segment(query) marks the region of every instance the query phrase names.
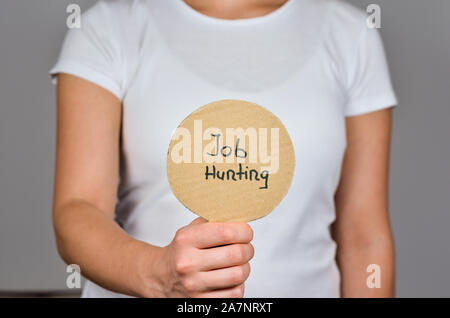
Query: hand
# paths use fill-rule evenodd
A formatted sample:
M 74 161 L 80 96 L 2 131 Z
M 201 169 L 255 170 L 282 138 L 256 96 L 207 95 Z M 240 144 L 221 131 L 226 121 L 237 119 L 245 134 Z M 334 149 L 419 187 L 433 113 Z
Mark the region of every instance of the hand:
M 167 264 L 169 269 L 164 286 L 164 294 L 168 297 L 215 297 L 219 298 L 228 297 L 243 297 L 244 291 L 244 283 L 250 272 L 249 260 L 254 256 L 254 250 L 250 242 L 253 237 L 253 232 L 249 225 L 244 223 L 210 223 L 202 218 L 197 218 L 190 224 L 178 230 L 171 244 L 164 248 L 162 253 L 165 260 L 162 264 Z

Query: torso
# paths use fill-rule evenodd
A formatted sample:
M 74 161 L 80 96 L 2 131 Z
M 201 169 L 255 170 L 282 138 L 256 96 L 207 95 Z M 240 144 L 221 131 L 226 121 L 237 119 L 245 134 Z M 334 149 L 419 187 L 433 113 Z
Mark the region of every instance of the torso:
M 296 166 L 290 190 L 279 206 L 267 217 L 251 222 L 254 233 L 255 258 L 251 261 L 252 271 L 246 285 L 246 297 L 335 297 L 339 296 L 339 274 L 335 261 L 335 244 L 330 235 L 329 228 L 335 217 L 333 196 L 339 180 L 342 160 L 346 145 L 344 108 L 345 96 L 339 83 L 336 65 L 336 56 L 331 56 L 329 36 L 331 26 L 328 1 L 289 1 L 278 10 L 263 17 L 245 20 L 227 21 L 207 17 L 182 4 L 172 1 L 154 1 L 140 2 L 139 10 L 148 10 L 149 15 L 141 36 L 140 55 L 130 73 L 129 87 L 123 101 L 122 159 L 117 220 L 131 236 L 155 245 L 163 246 L 169 244 L 177 229 L 189 223 L 195 216 L 176 199 L 170 189 L 166 173 L 166 156 L 172 132 L 185 117 L 200 106 L 222 99 L 239 99 L 254 102 L 266 108 L 280 118 L 291 136 L 296 158 Z M 101 288 L 89 282 L 86 293 L 106 293 Z

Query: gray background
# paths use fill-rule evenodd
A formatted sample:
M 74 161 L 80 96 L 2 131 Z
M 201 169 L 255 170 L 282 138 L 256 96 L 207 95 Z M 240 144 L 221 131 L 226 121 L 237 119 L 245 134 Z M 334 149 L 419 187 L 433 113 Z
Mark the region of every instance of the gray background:
M 401 297 L 450 297 L 450 210 L 450 79 L 450 0 L 376 0 L 382 9 L 382 35 L 384 39 L 394 84 L 401 104 L 395 111 L 391 171 L 391 212 L 397 250 L 397 294 Z M 84 10 L 93 4 L 94 0 L 1 0 L 0 5 L 0 290 L 65 290 L 65 265 L 60 261 L 56 252 L 51 221 L 51 206 L 55 134 L 55 90 L 47 76 L 48 70 L 56 60 L 66 29 L 66 5 L 76 1 Z M 364 8 L 373 1 L 353 1 L 355 5 Z

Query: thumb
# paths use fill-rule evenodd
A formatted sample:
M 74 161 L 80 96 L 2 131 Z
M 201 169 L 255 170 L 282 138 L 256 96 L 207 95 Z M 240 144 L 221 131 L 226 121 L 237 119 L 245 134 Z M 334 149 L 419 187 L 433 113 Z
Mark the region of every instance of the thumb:
M 205 218 L 201 217 L 199 217 L 195 219 L 189 224 L 192 225 L 196 225 L 206 223 L 208 222 Z

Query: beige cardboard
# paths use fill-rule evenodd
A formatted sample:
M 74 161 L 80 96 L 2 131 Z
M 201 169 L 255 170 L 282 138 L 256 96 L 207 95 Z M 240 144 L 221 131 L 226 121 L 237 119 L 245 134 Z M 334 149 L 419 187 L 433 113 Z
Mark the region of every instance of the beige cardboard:
M 167 166 L 168 179 L 173 192 L 183 205 L 196 214 L 214 222 L 246 222 L 260 218 L 270 213 L 279 203 L 288 191 L 292 180 L 295 164 L 295 157 L 292 143 L 287 131 L 279 119 L 265 108 L 250 102 L 238 100 L 222 100 L 205 105 L 188 116 L 180 125 L 172 137 L 168 151 Z M 227 143 L 227 129 L 242 128 L 248 135 L 238 134 Z M 272 156 L 271 165 L 259 149 L 264 149 Z M 217 136 L 219 131 L 205 131 L 209 127 L 219 128 L 222 136 Z M 223 160 L 223 162 L 207 163 L 204 159 L 211 160 Z M 224 172 L 222 180 L 217 177 L 217 171 Z M 272 147 L 279 150 L 278 161 L 276 157 L 277 150 L 272 153 Z M 278 132 L 278 147 L 276 147 L 276 132 Z M 210 174 L 205 176 L 206 168 Z M 202 130 L 198 130 L 200 121 Z M 277 160 L 279 168 L 275 170 Z M 212 176 L 215 167 L 216 175 Z M 204 149 L 208 144 L 210 149 Z M 227 163 L 226 159 L 234 161 Z

